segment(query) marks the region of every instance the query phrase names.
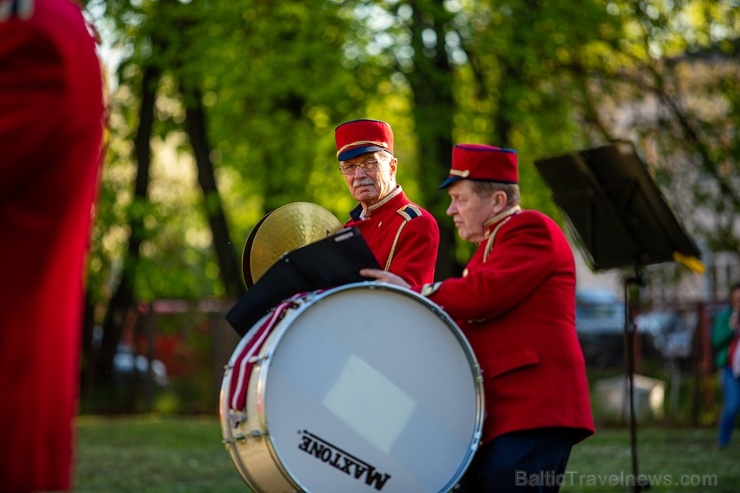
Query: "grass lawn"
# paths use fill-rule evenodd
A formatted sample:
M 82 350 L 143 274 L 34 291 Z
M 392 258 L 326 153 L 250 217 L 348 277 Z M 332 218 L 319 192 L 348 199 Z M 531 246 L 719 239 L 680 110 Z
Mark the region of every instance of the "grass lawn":
M 76 485 L 75 493 L 244 493 L 249 491 L 239 475 L 221 441 L 221 430 L 217 417 L 171 417 L 141 416 L 114 418 L 83 416 L 78 419 L 77 432 Z M 653 477 L 651 492 L 690 493 L 694 492 L 735 493 L 740 490 L 740 434 L 736 438 L 736 443 L 721 451 L 714 448 L 715 429 L 674 429 L 638 427 L 638 473 Z M 633 492 L 629 431 L 625 429 L 604 429 L 574 448 L 563 483 L 561 492 Z
M 75 493 L 216 493 L 249 492 L 233 464 L 229 455 L 221 441 L 221 431 L 218 417 L 173 417 L 139 416 L 111 418 L 84 416 L 78 419 Z

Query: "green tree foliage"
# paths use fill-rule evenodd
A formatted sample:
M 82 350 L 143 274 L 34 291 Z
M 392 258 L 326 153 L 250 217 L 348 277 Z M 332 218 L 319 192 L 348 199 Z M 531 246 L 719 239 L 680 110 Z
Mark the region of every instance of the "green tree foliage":
M 457 131 L 460 139 L 480 141 L 517 149 L 520 161 L 520 179 L 525 207 L 535 208 L 558 217 L 547 190 L 533 166 L 534 159 L 584 147 L 590 143 L 586 131 L 589 115 L 588 101 L 584 99 L 583 88 L 584 82 L 580 67 L 590 51 L 600 43 L 604 31 L 612 28 L 616 21 L 603 11 L 603 2 L 591 1 L 581 2 L 577 8 L 566 2 L 517 1 L 489 2 L 473 2 L 473 8 L 461 10 L 457 31 L 460 41 Z
M 131 276 L 133 299 L 225 297 L 222 267 L 215 253 L 209 213 L 222 205 L 232 250 L 237 257 L 250 230 L 263 215 L 289 202 L 316 202 L 344 220 L 353 203 L 336 168 L 333 128 L 342 121 L 365 117 L 389 120 L 395 129 L 400 182 L 413 198 L 435 213 L 448 241 L 439 258 L 439 273 L 455 272 L 472 247 L 456 239 L 451 222 L 445 215 L 446 194 L 433 190 L 446 174 L 451 146 L 458 142 L 485 143 L 518 149 L 525 207 L 539 209 L 564 221 L 533 165 L 535 159 L 622 139 L 634 141 L 694 237 L 707 249 L 739 252 L 738 93 L 738 12 L 736 0 L 587 0 L 579 3 L 536 0 L 188 0 L 89 0 L 88 13 L 121 56 L 110 106 L 110 139 L 97 212 L 88 282 L 96 320 L 101 320 L 124 272 Z M 188 122 L 188 108 L 202 111 L 205 148 L 216 179 L 214 191 L 201 195 Z M 144 193 L 136 193 L 141 131 L 142 99 L 149 89 L 155 96 L 149 148 L 152 160 Z M 131 241 L 138 241 L 139 258 L 131 259 Z
M 603 55 L 606 62 L 594 77 L 601 91 L 600 119 L 612 129 L 612 135 L 633 140 L 645 151 L 646 160 L 654 167 L 658 181 L 666 189 L 679 213 L 703 245 L 710 251 L 739 251 L 737 222 L 740 205 L 738 110 L 740 70 L 738 63 L 738 36 L 740 29 L 737 1 L 653 1 L 635 2 L 609 2 L 606 9 L 621 21 L 621 31 L 611 40 L 610 50 Z M 606 112 L 616 107 L 631 113 L 623 122 Z

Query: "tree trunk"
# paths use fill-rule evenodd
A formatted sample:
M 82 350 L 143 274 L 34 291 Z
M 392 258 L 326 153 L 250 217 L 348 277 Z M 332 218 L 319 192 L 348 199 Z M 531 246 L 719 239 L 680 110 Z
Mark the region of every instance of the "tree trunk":
M 452 72 L 444 46 L 445 33 L 443 27 L 449 16 L 437 2 L 420 0 L 409 2 L 413 9 L 412 22 L 410 28 L 412 32 L 412 46 L 414 50 L 414 70 L 407 75 L 413 94 L 414 104 L 413 116 L 419 143 L 419 160 L 422 164 L 419 179 L 420 186 L 425 195 L 425 205 L 438 220 L 440 231 L 440 243 L 435 275 L 438 280 L 460 275 L 461 267 L 454 256 L 456 232 L 450 221 L 445 221 L 448 202 L 447 194 L 436 190 L 439 185 L 448 175 L 453 145 L 452 139 L 453 119 L 455 104 L 452 88 Z M 433 29 L 437 36 L 437 45 L 433 50 L 423 45 L 422 32 L 427 29 Z
M 154 109 L 157 84 L 160 77 L 160 68 L 148 65 L 144 70 L 142 77 L 142 88 L 138 127 L 134 143 L 137 166 L 137 174 L 135 184 L 134 199 L 129 210 L 130 239 L 120 281 L 109 303 L 103 323 L 103 336 L 100 349 L 97 354 L 94 373 L 97 380 L 96 385 L 108 382 L 112 376 L 112 366 L 117 347 L 120 342 L 127 313 L 134 303 L 133 282 L 136 265 L 140 256 L 140 247 L 145 236 L 145 228 L 143 222 L 144 213 L 140 204 L 148 202 L 149 174 L 151 159 L 150 141 L 154 119 Z
M 224 285 L 226 295 L 230 298 L 238 298 L 243 292 L 242 284 L 240 275 L 241 271 L 234 248 L 231 243 L 228 225 L 215 179 L 214 168 L 210 158 L 211 150 L 207 135 L 206 118 L 201 101 L 201 95 L 199 90 L 190 86 L 181 80 L 181 89 L 184 95 L 186 110 L 186 122 L 187 130 L 195 158 L 198 171 L 198 179 L 204 198 L 205 211 L 211 230 L 221 278 Z

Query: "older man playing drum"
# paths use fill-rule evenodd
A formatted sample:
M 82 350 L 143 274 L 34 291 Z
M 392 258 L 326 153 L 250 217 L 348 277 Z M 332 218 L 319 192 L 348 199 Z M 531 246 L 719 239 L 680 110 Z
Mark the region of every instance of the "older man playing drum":
M 424 295 L 439 305 L 454 319 L 468 339 L 481 366 L 484 380 L 486 416 L 483 427 L 482 445 L 456 492 L 559 491 L 572 446 L 594 432 L 584 360 L 575 331 L 575 269 L 572 251 L 563 233 L 554 221 L 539 212 L 520 208 L 517 155 L 513 150 L 473 144 L 461 144 L 454 147 L 449 178 L 439 187 L 449 189 L 450 203 L 447 212 L 453 219 L 461 238 L 479 245 L 461 276 L 434 283 L 409 283 L 392 273 L 374 269 L 362 269 L 361 275 L 409 288 Z

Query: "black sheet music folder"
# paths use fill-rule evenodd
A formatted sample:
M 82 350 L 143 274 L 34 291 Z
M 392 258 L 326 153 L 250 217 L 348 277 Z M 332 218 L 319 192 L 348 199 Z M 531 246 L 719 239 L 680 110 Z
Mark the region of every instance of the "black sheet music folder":
M 352 283 L 371 280 L 358 275 L 361 268 L 381 268 L 372 252 L 357 228 L 345 228 L 335 234 L 286 253 L 259 278 L 256 282 L 237 302 L 224 317 L 241 337 L 259 320 L 282 301 L 298 293 L 330 288 Z

